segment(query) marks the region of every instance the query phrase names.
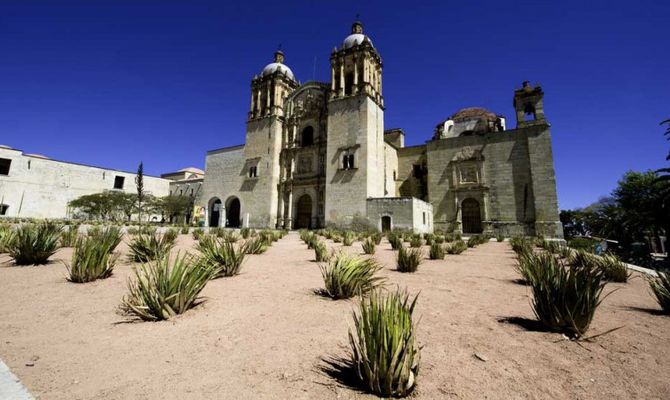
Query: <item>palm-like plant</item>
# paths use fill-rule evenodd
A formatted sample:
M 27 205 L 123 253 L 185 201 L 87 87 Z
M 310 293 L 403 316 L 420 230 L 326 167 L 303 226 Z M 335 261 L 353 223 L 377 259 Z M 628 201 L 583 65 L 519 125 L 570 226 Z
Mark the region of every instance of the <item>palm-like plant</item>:
M 50 256 L 54 254 L 58 248 L 58 243 L 62 232 L 63 226 L 49 221 L 45 221 L 37 224 L 29 224 L 21 225 L 16 231 L 15 236 L 11 241 L 9 248 L 9 254 L 14 260 L 16 265 L 37 265 L 46 264 Z
M 156 234 L 150 235 L 141 233 L 131 240 L 129 244 L 130 254 L 130 259 L 135 262 L 146 262 L 167 256 L 175 244 L 175 238 L 168 235 L 162 235 Z
M 84 283 L 106 278 L 112 275 L 113 271 L 118 255 L 113 253 L 116 244 L 112 243 L 101 236 L 86 236 L 78 239 L 75 246 L 72 258 L 72 263 L 66 266 L 68 273 L 68 280 L 75 283 Z
M 383 278 L 374 275 L 383 268 L 373 258 L 361 258 L 345 253 L 337 253 L 331 260 L 329 264 L 320 266 L 321 272 L 324 282 L 324 288 L 318 291 L 319 294 L 336 299 L 343 299 L 350 298 L 356 295 L 365 295 L 383 282 Z
M 376 248 L 375 240 L 372 238 L 368 238 L 364 240 L 362 244 L 362 248 L 365 254 L 371 255 L 375 253 L 375 246 Z
M 359 312 L 354 314 L 354 330 L 349 332 L 349 340 L 351 348 L 351 365 L 362 386 L 376 395 L 387 397 L 404 397 L 411 393 L 416 384 L 416 378 L 419 371 L 420 349 L 416 342 L 416 328 L 412 318 L 418 296 L 411 300 L 407 293 L 397 291 L 385 294 L 379 291 L 373 291 L 368 298 L 361 301 Z
M 211 277 L 212 270 L 196 263 L 189 254 L 182 256 L 178 254 L 172 264 L 168 257 L 162 257 L 151 263 L 142 265 L 135 270 L 135 279 L 128 282 L 129 294 L 124 297 L 120 306 L 120 311 L 126 315 L 148 321 L 164 320 L 186 311 L 195 305 L 200 293 Z

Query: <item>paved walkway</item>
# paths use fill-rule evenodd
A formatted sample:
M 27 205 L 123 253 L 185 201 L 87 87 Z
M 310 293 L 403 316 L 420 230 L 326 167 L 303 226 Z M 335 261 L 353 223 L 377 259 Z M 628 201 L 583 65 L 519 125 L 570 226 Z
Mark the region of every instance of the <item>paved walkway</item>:
M 7 400 L 34 400 L 34 398 L 21 383 L 17 377 L 12 373 L 5 363 L 0 360 L 0 399 Z

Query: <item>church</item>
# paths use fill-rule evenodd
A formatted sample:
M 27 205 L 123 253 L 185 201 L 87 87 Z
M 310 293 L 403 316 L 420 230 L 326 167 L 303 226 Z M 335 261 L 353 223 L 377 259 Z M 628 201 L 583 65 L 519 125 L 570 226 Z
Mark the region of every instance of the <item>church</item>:
M 512 94 L 516 126 L 509 130 L 503 116 L 482 108 L 464 108 L 438 124 L 431 139 L 422 145 L 405 147 L 403 129 L 385 129 L 381 56 L 359 22 L 354 22 L 350 33 L 330 54 L 330 82 L 299 82 L 285 61 L 285 55 L 279 50 L 274 55 L 274 60 L 252 79 L 245 144 L 207 151 L 204 179 L 196 201 L 208 226 L 300 229 L 332 226 L 342 228 L 406 229 L 422 233 L 438 230 L 465 234 L 540 235 L 551 238 L 563 238 L 563 231 L 559 218 L 550 130 L 543 109 L 543 92 L 540 86 L 526 82 Z

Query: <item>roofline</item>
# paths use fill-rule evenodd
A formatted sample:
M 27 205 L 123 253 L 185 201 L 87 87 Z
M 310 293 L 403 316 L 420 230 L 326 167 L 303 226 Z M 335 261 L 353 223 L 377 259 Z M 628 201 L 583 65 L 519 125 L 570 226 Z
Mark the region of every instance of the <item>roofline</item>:
M 208 155 L 226 151 L 238 150 L 236 149 L 244 148 L 245 144 L 241 144 L 237 145 L 218 148 L 217 149 L 209 150 L 205 153 Z
M 20 152 L 22 157 L 27 157 L 39 160 L 56 162 L 86 167 L 89 168 L 94 168 L 107 171 L 111 171 L 124 173 L 134 175 L 138 174 L 135 172 L 131 172 L 118 169 L 102 167 L 93 165 L 75 162 L 69 161 L 65 161 L 37 155 L 27 154 L 22 150 L 13 148 L 9 149 L 5 148 L 0 148 L 0 150 L 7 150 Z M 149 177 L 159 179 L 168 180 L 158 176 L 145 174 L 142 176 Z

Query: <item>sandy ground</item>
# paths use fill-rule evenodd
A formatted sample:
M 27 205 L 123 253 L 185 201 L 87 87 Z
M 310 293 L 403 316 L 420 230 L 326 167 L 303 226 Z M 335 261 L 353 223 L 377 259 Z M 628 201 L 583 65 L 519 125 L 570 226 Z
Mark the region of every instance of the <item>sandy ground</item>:
M 46 399 L 353 399 L 374 397 L 341 385 L 321 372 L 322 357 L 345 355 L 347 335 L 356 301 L 331 301 L 311 293 L 322 284 L 314 254 L 292 232 L 263 255 L 249 256 L 239 276 L 211 281 L 203 292 L 207 302 L 168 322 L 126 323 L 115 311 L 124 293 L 133 265 L 121 264 L 111 278 L 87 284 L 73 284 L 65 281 L 65 268 L 60 261 L 40 267 L 12 267 L 7 255 L 0 255 L 0 356 L 36 397 Z M 528 288 L 515 282 L 514 257 L 508 244 L 492 242 L 439 261 L 426 260 L 415 275 L 394 272 L 394 253 L 385 240 L 375 256 L 386 267 L 383 273 L 390 283 L 420 294 L 418 306 L 418 338 L 423 350 L 417 389 L 412 397 L 424 399 L 569 399 L 670 399 L 670 318 L 661 315 L 643 280 L 638 275 L 628 284 L 609 284 L 607 291 L 619 289 L 606 299 L 596 315 L 590 335 L 621 326 L 625 327 L 592 342 L 579 344 L 563 340 L 561 335 L 529 329 L 500 320 L 510 317 L 533 319 Z M 179 236 L 179 250 L 191 249 L 194 241 L 188 236 Z M 72 249 L 62 249 L 52 259 L 70 259 Z M 347 249 L 361 253 L 360 242 Z

